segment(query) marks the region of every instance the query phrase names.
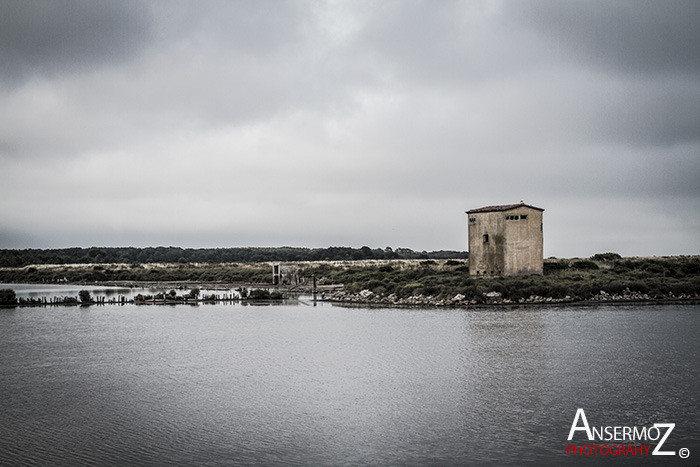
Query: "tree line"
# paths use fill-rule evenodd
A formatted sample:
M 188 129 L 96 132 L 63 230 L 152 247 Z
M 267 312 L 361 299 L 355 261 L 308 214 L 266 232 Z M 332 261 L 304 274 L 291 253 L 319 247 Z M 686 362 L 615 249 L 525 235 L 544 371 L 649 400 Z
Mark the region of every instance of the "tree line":
M 183 248 L 170 246 L 141 248 L 131 247 L 103 247 L 51 249 L 0 249 L 0 267 L 21 267 L 34 264 L 140 263 L 208 263 L 294 261 L 315 261 L 328 260 L 333 261 L 379 259 L 467 259 L 467 252 L 446 250 L 428 252 L 424 251 L 416 251 L 406 248 L 372 248 L 365 246 L 360 248 L 344 247 L 313 248 L 291 247 L 248 247 L 226 248 Z

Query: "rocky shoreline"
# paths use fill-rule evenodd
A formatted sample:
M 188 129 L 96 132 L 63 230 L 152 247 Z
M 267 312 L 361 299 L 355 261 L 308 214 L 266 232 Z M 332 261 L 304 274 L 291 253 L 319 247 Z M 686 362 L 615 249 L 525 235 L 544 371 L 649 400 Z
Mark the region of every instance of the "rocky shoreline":
M 467 307 L 513 305 L 532 305 L 565 304 L 577 305 L 596 304 L 667 303 L 700 303 L 700 295 L 676 294 L 670 293 L 666 296 L 660 297 L 631 291 L 627 289 L 620 294 L 610 294 L 603 290 L 590 299 L 582 300 L 567 296 L 560 298 L 533 296 L 516 300 L 505 299 L 499 292 L 489 292 L 484 294 L 478 299 L 469 299 L 460 293 L 451 298 L 446 299 L 430 296 L 416 295 L 398 299 L 395 294 L 385 295 L 380 295 L 366 289 L 356 293 L 341 291 L 335 292 L 324 298 L 325 301 L 348 304 L 376 306 L 423 307 Z

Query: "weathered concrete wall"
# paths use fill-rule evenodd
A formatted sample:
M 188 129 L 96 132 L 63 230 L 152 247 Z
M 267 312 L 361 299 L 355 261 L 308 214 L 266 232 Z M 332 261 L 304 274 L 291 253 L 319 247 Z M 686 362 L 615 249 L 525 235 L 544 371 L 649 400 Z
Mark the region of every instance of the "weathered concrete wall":
M 502 213 L 505 220 L 505 231 L 506 243 L 504 275 L 535 274 L 543 274 L 543 235 L 542 212 L 526 207 L 521 207 Z M 514 218 L 509 221 L 508 217 Z
M 505 219 L 502 212 L 487 212 L 469 215 L 469 267 L 470 275 L 498 275 L 503 274 L 505 266 Z
M 469 274 L 477 276 L 532 274 L 543 274 L 543 236 L 542 211 L 525 206 L 521 206 L 507 211 L 493 211 L 468 214 L 469 256 Z

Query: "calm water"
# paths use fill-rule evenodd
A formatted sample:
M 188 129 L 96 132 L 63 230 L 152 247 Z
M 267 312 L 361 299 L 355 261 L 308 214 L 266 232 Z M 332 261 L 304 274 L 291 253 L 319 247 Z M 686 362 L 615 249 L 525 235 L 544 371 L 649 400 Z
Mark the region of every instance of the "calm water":
M 648 426 L 656 422 L 674 422 L 677 426 L 664 447 L 671 449 L 690 448 L 691 458 L 654 458 L 659 464 L 694 465 L 700 460 L 698 413 L 700 306 L 683 306 L 514 308 L 507 310 L 424 310 L 222 304 L 195 306 L 115 306 L 0 309 L 0 464 L 187 465 L 338 465 L 585 464 L 620 465 L 641 459 L 565 457 L 566 438 L 577 408 L 583 407 L 591 425 Z

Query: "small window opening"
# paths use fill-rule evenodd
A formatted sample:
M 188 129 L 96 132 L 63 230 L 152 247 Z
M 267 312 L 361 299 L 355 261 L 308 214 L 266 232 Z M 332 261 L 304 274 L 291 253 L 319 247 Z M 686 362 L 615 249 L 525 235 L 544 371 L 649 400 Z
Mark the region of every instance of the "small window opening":
M 527 219 L 527 215 L 522 215 L 521 214 L 520 219 L 525 220 Z
M 489 236 L 488 234 L 484 234 L 483 237 L 483 241 L 484 243 L 488 243 L 489 241 Z

